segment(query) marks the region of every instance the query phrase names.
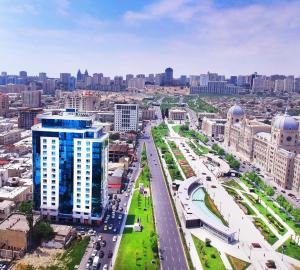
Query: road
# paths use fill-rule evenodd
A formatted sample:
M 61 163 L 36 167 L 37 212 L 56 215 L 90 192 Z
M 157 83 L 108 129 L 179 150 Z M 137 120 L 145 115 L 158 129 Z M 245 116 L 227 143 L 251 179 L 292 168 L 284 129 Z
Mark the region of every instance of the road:
M 129 199 L 132 194 L 132 186 L 134 186 L 133 182 L 135 181 L 138 175 L 139 171 L 139 162 L 134 162 L 132 168 L 132 173 L 129 175 L 128 184 L 124 189 L 125 190 L 123 194 L 117 194 L 117 199 L 120 199 L 118 210 L 115 211 L 115 216 L 113 219 L 112 210 L 113 209 L 109 209 L 105 215 L 104 220 L 107 218 L 107 221 L 103 224 L 97 227 L 93 227 L 92 229 L 96 231 L 96 235 L 91 237 L 91 241 L 81 261 L 79 268 L 81 270 L 88 270 L 93 268 L 91 266 L 87 267 L 88 260 L 91 258 L 93 259 L 92 252 L 97 247 L 93 244 L 93 240 L 97 241 L 101 236 L 102 240 L 100 242 L 104 240 L 106 245 L 96 252 L 99 257 L 100 253 L 100 250 L 102 250 L 104 254 L 103 258 L 100 258 L 101 263 L 99 265 L 97 269 L 102 269 L 104 265 L 111 267 L 111 258 L 115 251 L 116 241 L 113 241 L 114 236 L 119 237 L 125 223 L 124 222 L 126 219 L 127 214 L 126 209 Z M 141 154 L 141 144 L 138 145 L 137 152 L 138 161 Z M 85 227 L 81 226 L 81 230 L 87 231 L 92 227 Z M 105 225 L 107 226 L 107 230 L 104 230 Z M 121 214 L 122 218 L 118 218 Z M 116 228 L 116 232 L 112 231 Z M 126 192 L 128 194 L 126 197 Z M 117 203 L 117 200 L 114 201 Z M 108 228 L 112 227 L 112 229 Z
M 150 136 L 151 126 L 146 126 L 144 137 L 141 141 L 141 145 L 145 142 L 147 149 L 148 162 L 152 179 L 151 185 L 154 209 L 154 216 L 155 214 L 157 232 L 159 236 L 159 244 L 160 252 L 162 256 L 161 263 L 163 270 L 187 270 L 188 268 L 185 257 L 183 248 L 181 242 L 179 233 L 173 212 L 172 207 L 165 182 L 158 155 L 152 137 Z M 157 123 L 161 123 L 161 117 L 159 113 L 159 117 Z

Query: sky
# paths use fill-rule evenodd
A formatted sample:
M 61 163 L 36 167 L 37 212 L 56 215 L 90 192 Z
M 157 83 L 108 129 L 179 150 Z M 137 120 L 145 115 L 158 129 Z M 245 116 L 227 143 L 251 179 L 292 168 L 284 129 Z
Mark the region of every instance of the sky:
M 101 72 L 108 76 L 144 73 L 161 73 L 168 66 L 173 67 L 175 76 L 184 75 L 197 75 L 208 71 L 226 75 L 250 74 L 256 71 L 260 74 L 271 74 L 300 75 L 300 0 L 226 0 L 67 0 L 0 0 L 0 71 L 6 71 L 10 74 L 16 74 L 21 70 L 25 70 L 31 75 L 46 71 L 49 76 L 58 76 L 60 72 L 70 72 L 75 75 L 79 67 L 82 71 L 86 69 L 91 73 Z

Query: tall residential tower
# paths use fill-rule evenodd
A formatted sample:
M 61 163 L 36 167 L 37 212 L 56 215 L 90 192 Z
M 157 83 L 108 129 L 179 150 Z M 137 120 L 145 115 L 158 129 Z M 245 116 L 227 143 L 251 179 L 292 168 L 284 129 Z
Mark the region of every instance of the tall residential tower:
M 102 126 L 91 117 L 77 112 L 73 109 L 69 109 L 58 115 L 46 114 L 42 114 L 38 116 L 40 123 L 32 127 L 33 161 L 33 193 L 34 209 L 41 212 L 44 218 L 55 220 L 64 220 L 88 224 L 99 223 L 103 216 L 108 199 L 107 188 L 108 141 L 108 135 L 102 133 Z

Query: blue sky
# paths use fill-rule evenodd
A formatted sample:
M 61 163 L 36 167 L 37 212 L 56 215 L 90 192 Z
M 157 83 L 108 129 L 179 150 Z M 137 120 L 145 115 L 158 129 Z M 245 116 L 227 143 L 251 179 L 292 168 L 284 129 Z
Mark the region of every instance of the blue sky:
M 16 73 L 20 70 L 26 70 L 32 75 L 44 70 L 51 76 L 57 76 L 61 72 L 77 72 L 78 68 L 88 69 L 90 73 L 101 72 L 107 75 L 124 75 L 128 73 L 158 73 L 168 66 L 174 67 L 175 75 L 186 74 L 199 74 L 209 71 L 227 75 L 234 74 L 247 74 L 255 71 L 265 74 L 291 74 L 300 75 L 300 0 L 269 0 L 263 1 L 219 0 L 83 0 L 0 0 L 0 70 Z

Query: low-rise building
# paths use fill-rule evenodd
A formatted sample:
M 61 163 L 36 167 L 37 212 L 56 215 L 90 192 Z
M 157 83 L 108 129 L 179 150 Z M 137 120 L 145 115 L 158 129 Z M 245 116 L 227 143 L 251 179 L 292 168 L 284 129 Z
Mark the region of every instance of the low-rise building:
M 185 121 L 186 119 L 186 111 L 182 109 L 174 108 L 173 108 L 169 110 L 169 119 L 173 121 Z
M 21 130 L 17 129 L 13 129 L 15 130 L 5 131 L 0 133 L 0 145 L 14 144 L 15 143 L 21 140 Z
M 3 220 L 7 218 L 14 210 L 16 205 L 15 204 L 13 201 L 6 200 L 2 200 L 0 203 L 0 220 Z
M 153 108 L 146 108 L 148 109 L 143 109 L 142 112 L 142 119 L 145 120 L 155 120 L 156 115 L 155 114 L 155 109 Z
M 8 217 L 0 223 L 0 245 L 3 249 L 13 251 L 11 250 L 18 252 L 22 251 L 26 251 L 28 247 L 28 234 L 29 228 L 27 220 L 25 215 L 18 213 L 14 213 Z M 35 214 L 33 224 L 36 224 L 40 217 Z
M 208 137 L 220 139 L 224 137 L 224 133 L 225 129 L 226 119 L 210 119 L 205 117 L 202 121 L 202 130 Z

